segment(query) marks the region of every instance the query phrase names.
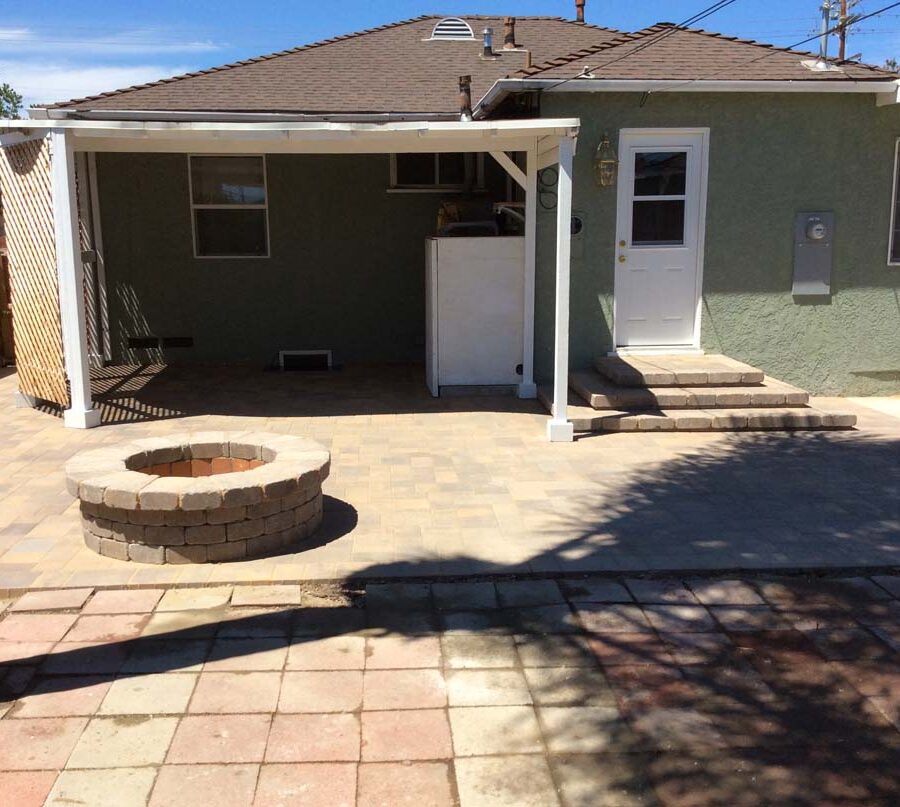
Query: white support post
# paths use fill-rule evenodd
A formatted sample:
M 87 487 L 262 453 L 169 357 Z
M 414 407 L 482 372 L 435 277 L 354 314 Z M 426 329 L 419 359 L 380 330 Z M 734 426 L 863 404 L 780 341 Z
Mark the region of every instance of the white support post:
M 83 269 L 78 228 L 74 153 L 71 135 L 64 129 L 53 129 L 51 133 L 52 159 L 52 195 L 63 344 L 66 370 L 69 381 L 71 404 L 64 414 L 65 426 L 75 428 L 90 428 L 100 424 L 100 411 L 93 408 L 91 399 L 89 361 L 87 344 Z
M 523 368 L 522 379 L 518 391 L 518 398 L 533 399 L 537 397 L 537 387 L 534 380 L 534 325 L 535 303 L 536 247 L 537 201 L 537 155 L 536 146 L 532 145 L 526 152 L 525 195 L 525 219 L 524 232 L 525 266 L 523 312 L 524 317 L 523 328 Z
M 556 287 L 555 296 L 555 341 L 552 416 L 547 425 L 548 439 L 552 442 L 568 442 L 574 440 L 574 427 L 567 417 L 567 408 L 569 376 L 569 322 L 572 186 L 573 159 L 575 140 L 571 137 L 562 137 L 559 141 L 559 163 L 557 197 Z

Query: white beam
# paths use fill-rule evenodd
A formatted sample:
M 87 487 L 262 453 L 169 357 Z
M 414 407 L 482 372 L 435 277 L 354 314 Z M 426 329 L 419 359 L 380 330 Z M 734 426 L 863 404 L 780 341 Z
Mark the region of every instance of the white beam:
M 900 103 L 900 81 L 897 81 L 893 89 L 888 92 L 880 93 L 875 96 L 877 106 L 885 106 Z
M 548 439 L 553 442 L 571 442 L 574 437 L 573 424 L 568 421 L 567 408 L 569 377 L 569 323 L 572 187 L 573 159 L 575 140 L 571 137 L 561 137 L 559 141 L 559 167 L 557 189 L 557 220 L 554 363 L 553 392 L 553 411 L 547 426 Z
M 96 136 L 78 132 L 76 138 L 77 149 L 94 152 L 141 153 L 243 154 L 364 154 L 461 152 L 478 153 L 487 151 L 484 139 L 406 135 L 399 137 L 341 137 L 336 139 L 306 138 L 266 135 L 252 138 L 248 136 L 231 137 L 225 134 L 197 133 L 172 137 L 157 136 L 145 137 L 136 133 L 114 136 Z M 505 151 L 521 151 L 527 147 L 528 138 L 498 137 L 490 143 L 490 148 Z
M 537 170 L 540 171 L 558 162 L 559 156 L 558 149 L 554 147 L 554 149 L 543 152 L 537 155 Z
M 448 136 L 470 138 L 482 138 L 494 136 L 508 136 L 529 137 L 575 135 L 580 121 L 576 118 L 538 118 L 509 120 L 456 122 L 444 121 L 414 121 L 379 123 L 304 121 L 249 122 L 239 121 L 224 122 L 208 121 L 154 121 L 141 119 L 141 113 L 135 113 L 134 120 L 6 120 L 0 121 L 0 129 L 18 130 L 31 129 L 76 129 L 82 132 L 105 132 L 116 131 L 148 134 L 197 132 L 218 133 L 224 135 L 235 133 L 281 133 L 288 132 L 327 137 L 347 134 L 386 135 L 425 133 L 429 136 Z
M 35 140 L 39 140 L 46 137 L 46 130 L 39 130 L 34 132 L 9 130 L 0 129 L 0 148 L 19 144 Z
M 51 133 L 52 204 L 53 208 L 62 333 L 65 363 L 70 389 L 70 408 L 64 412 L 65 426 L 76 428 L 90 428 L 100 424 L 100 411 L 93 408 L 91 398 L 84 295 L 84 282 L 78 226 L 74 153 L 71 136 L 63 130 L 54 129 Z
M 519 386 L 518 394 L 520 398 L 537 398 L 537 389 L 534 379 L 534 324 L 535 302 L 536 246 L 537 199 L 537 157 L 535 144 L 526 151 L 525 194 L 525 223 L 524 227 L 525 253 L 523 347 L 523 367 L 522 380 Z
M 492 157 L 520 187 L 524 190 L 526 189 L 526 175 L 504 151 L 490 151 L 489 153 Z

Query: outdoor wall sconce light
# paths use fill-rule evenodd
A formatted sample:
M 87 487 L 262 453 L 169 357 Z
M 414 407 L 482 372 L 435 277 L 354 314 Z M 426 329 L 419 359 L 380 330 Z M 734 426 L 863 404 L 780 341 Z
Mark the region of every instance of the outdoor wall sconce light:
M 601 187 L 610 187 L 615 185 L 617 175 L 618 161 L 616 153 L 610 143 L 608 134 L 604 133 L 595 153 L 593 163 L 593 171 L 596 184 Z

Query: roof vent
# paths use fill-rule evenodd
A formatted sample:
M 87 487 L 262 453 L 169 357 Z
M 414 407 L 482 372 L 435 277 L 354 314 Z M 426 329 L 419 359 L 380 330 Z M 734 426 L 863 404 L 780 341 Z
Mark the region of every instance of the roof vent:
M 472 28 L 462 19 L 454 17 L 449 17 L 441 20 L 436 24 L 432 32 L 431 40 L 471 40 L 475 38 Z

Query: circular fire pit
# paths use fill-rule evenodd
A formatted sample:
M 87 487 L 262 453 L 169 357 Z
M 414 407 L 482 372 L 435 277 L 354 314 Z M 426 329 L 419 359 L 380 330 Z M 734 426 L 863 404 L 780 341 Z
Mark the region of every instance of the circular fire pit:
M 309 439 L 268 433 L 205 432 L 136 440 L 120 446 L 95 449 L 78 454 L 66 465 L 67 489 L 80 500 L 85 543 L 96 552 L 113 558 L 148 563 L 194 563 L 238 560 L 276 552 L 305 539 L 320 526 L 322 518 L 322 482 L 329 474 L 330 454 L 323 446 Z

